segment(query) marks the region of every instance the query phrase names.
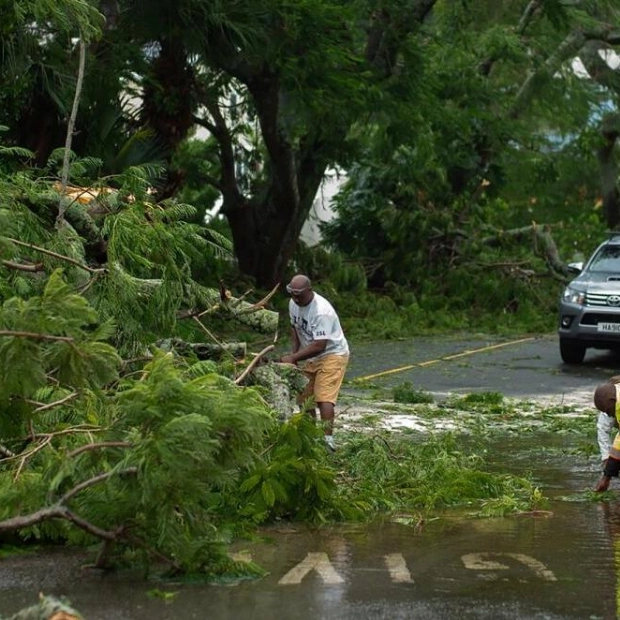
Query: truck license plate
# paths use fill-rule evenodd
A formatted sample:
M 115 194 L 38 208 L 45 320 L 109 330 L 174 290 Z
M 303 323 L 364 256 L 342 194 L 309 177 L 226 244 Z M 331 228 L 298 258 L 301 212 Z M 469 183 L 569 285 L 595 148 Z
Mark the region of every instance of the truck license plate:
M 616 333 L 620 334 L 620 323 L 598 323 L 597 327 L 597 331 L 600 332 L 612 333 Z

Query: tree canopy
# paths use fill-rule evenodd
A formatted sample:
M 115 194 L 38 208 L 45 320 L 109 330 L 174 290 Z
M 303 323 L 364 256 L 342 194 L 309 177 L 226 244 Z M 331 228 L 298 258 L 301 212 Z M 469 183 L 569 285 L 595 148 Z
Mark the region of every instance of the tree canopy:
M 414 198 L 404 197 L 408 210 L 417 210 L 421 198 L 451 219 L 458 204 L 480 205 L 480 183 L 490 182 L 489 191 L 510 201 L 510 211 L 524 210 L 524 192 L 512 171 L 536 168 L 541 178 L 536 195 L 559 173 L 558 144 L 579 141 L 579 153 L 597 156 L 602 166 L 602 190 L 606 219 L 613 227 L 619 218 L 615 163 L 617 74 L 606 55 L 620 43 L 617 3 L 546 0 L 454 3 L 441 0 L 405 0 L 391 3 L 329 0 L 219 2 L 186 1 L 175 4 L 129 0 L 21 0 L 4 9 L 1 75 L 4 85 L 0 121 L 8 127 L 7 143 L 33 150 L 37 164 L 45 168 L 56 149 L 64 146 L 79 75 L 84 77 L 70 146 L 77 156 L 98 158 L 100 164 L 90 177 L 122 173 L 128 166 L 154 162 L 162 167 L 153 184 L 160 198 L 174 197 L 191 186 L 212 186 L 213 193 L 193 193 L 202 214 L 218 195 L 230 228 L 239 267 L 264 287 L 282 280 L 327 166 L 338 164 L 349 170 L 367 163 L 372 171 L 403 162 L 401 178 L 380 186 L 383 192 L 396 182 L 411 188 Z M 186 164 L 178 156 L 197 127 L 207 131 L 206 147 L 194 150 L 202 165 Z M 598 189 L 584 170 L 581 195 L 592 197 Z M 575 58 L 590 72 L 587 80 L 575 73 Z M 372 210 L 372 200 L 358 204 Z

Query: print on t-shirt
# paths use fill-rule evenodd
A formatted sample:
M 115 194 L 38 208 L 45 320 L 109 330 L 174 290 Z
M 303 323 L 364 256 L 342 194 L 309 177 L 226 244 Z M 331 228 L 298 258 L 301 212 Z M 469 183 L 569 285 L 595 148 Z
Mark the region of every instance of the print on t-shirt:
M 315 340 L 328 340 L 326 347 L 317 357 L 321 357 L 329 354 L 348 355 L 349 351 L 347 342 L 342 330 L 337 314 L 329 302 L 320 295 L 315 293 L 311 302 L 306 306 L 298 306 L 292 299 L 289 303 L 289 314 L 292 325 L 296 331 L 299 338 L 301 347 L 305 347 Z

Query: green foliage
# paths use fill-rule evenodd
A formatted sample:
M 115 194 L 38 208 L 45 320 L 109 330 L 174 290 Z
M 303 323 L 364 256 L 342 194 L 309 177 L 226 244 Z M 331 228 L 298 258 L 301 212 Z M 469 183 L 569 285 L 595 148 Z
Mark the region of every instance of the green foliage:
M 482 392 L 480 393 L 471 393 L 461 397 L 455 397 L 450 400 L 450 406 L 456 408 L 466 410 L 476 410 L 501 407 L 504 403 L 504 396 L 498 392 Z
M 294 258 L 294 269 L 296 273 L 300 272 L 308 275 L 312 281 L 320 281 L 326 278 L 329 286 L 338 294 L 347 293 L 363 293 L 366 289 L 366 276 L 361 264 L 345 262 L 341 253 L 335 252 L 330 252 L 320 245 L 313 247 L 309 247 L 302 242 L 300 242 Z
M 236 246 L 278 247 L 280 229 L 289 247 L 326 164 L 346 163 L 349 182 L 335 204 L 341 219 L 325 227 L 326 240 L 340 252 L 301 248 L 294 266 L 314 277 L 341 312 L 347 335 L 390 338 L 448 328 L 549 329 L 559 283 L 551 285 L 544 257 L 505 238 L 496 248 L 484 241 L 488 236 L 534 220 L 553 222 L 563 256 L 588 251 L 602 231 L 600 212 L 594 208 L 598 129 L 594 123 L 610 98 L 590 81 L 575 79 L 563 66 L 548 65 L 569 30 L 614 21 L 614 4 L 574 6 L 548 1 L 521 33 L 515 29 L 523 8 L 518 2 L 437 3 L 431 18 L 418 23 L 406 3 L 394 3 L 382 19 L 364 3 L 334 1 L 210 3 L 121 2 L 101 32 L 102 16 L 83 0 L 20 0 L 2 12 L 0 77 L 7 86 L 0 95 L 0 119 L 8 145 L 0 150 L 0 520 L 66 506 L 80 530 L 66 520 L 38 521 L 20 531 L 21 536 L 91 544 L 97 529 L 116 536 L 112 560 L 151 562 L 151 555 L 168 558 L 173 570 L 217 574 L 247 570 L 226 557 L 223 546 L 242 524 L 295 518 L 315 522 L 367 518 L 385 511 L 421 512 L 453 506 L 476 506 L 487 516 L 539 505 L 542 497 L 529 480 L 489 472 L 481 458 L 450 436 L 418 442 L 381 433 L 348 438 L 334 457 L 326 452 L 319 428 L 300 415 L 279 426 L 258 391 L 231 382 L 233 364 L 193 363 L 152 348 L 156 339 L 193 332 L 179 323 L 183 310 L 215 309 L 220 297 L 202 286 L 234 270 L 228 229 L 204 230 L 204 216 L 225 189 L 224 212 L 255 209 Z M 75 35 L 92 42 L 102 33 L 104 41 L 89 47 L 85 85 L 69 172 L 78 194 L 59 192 L 66 118 L 76 89 Z M 300 171 L 290 195 L 304 194 L 291 221 L 274 227 L 257 207 L 286 195 L 293 160 Z M 514 414 L 499 394 L 484 394 L 446 404 L 483 416 Z M 206 142 L 183 142 L 189 126 L 207 109 L 202 121 L 214 137 Z M 394 401 L 411 403 L 427 396 L 403 384 L 394 390 Z M 186 184 L 178 199 L 154 200 L 152 192 L 173 193 L 185 178 Z M 138 114 L 128 100 L 145 95 L 151 107 Z M 259 133 L 273 116 L 277 138 Z M 381 35 L 374 57 L 369 33 Z M 254 98 L 265 89 L 271 100 Z M 168 43 L 177 56 L 162 53 Z
M 89 303 L 102 323 L 110 321 L 116 325 L 114 340 L 123 352 L 139 350 L 161 336 L 170 335 L 177 327 L 177 315 L 181 305 L 206 305 L 216 300 L 192 278 L 193 272 L 202 267 L 206 260 L 230 257 L 230 242 L 218 233 L 189 222 L 194 212 L 193 207 L 170 200 L 154 203 L 148 190 L 160 171 L 157 166 L 131 167 L 114 179 L 115 191 L 99 179 L 81 189 L 83 194 L 90 192 L 97 196 L 95 213 L 75 198 L 65 204 L 55 184 L 30 169 L 0 177 L 0 185 L 6 199 L 0 211 L 0 218 L 4 223 L 0 240 L 0 251 L 17 263 L 22 262 L 48 272 L 62 266 L 68 284 L 83 292 L 83 303 Z M 20 269 L 4 270 L 5 276 L 0 278 L 0 292 L 6 299 L 17 294 L 24 298 L 41 292 L 46 279 L 25 277 Z M 70 224 L 53 233 L 53 216 L 61 204 L 67 207 L 66 216 Z M 87 184 L 92 165 L 87 161 L 75 160 L 72 166 Z M 51 158 L 48 173 L 53 174 L 57 160 Z
M 482 458 L 475 449 L 466 448 L 451 434 L 427 438 L 422 442 L 413 441 L 408 437 L 385 433 L 352 437 L 338 454 L 339 463 L 343 468 L 343 475 L 348 484 L 339 486 L 345 499 L 357 505 L 367 505 L 367 514 L 377 511 L 416 512 L 423 514 L 453 506 L 467 506 L 481 509 L 481 515 L 490 516 L 490 505 L 497 515 L 527 509 L 540 504 L 544 499 L 531 481 L 505 474 L 494 473 L 488 470 Z
M 0 520 L 34 516 L 18 530 L 21 537 L 90 545 L 102 532 L 118 538 L 114 550 L 99 557 L 102 566 L 123 559 L 150 565 L 149 548 L 169 560 L 175 571 L 217 573 L 240 568 L 226 556 L 224 544 L 230 537 L 225 499 L 255 464 L 265 437 L 277 423 L 258 391 L 240 387 L 220 374 L 226 369 L 211 362 L 190 362 L 156 349 L 152 342 L 176 330 L 180 307 L 206 307 L 220 302 L 219 292 L 205 289 L 192 278 L 194 268 L 203 264 L 204 256 L 229 257 L 230 242 L 217 233 L 207 236 L 203 228 L 190 223 L 194 208 L 174 201 L 153 202 L 148 189 L 160 170 L 154 166 L 134 167 L 107 181 L 88 178 L 97 171 L 97 161 L 73 158 L 72 175 L 86 185 L 67 197 L 52 180 L 60 160 L 54 155 L 49 159 L 48 179 L 32 168 L 0 173 L 3 194 L 0 278 Z M 47 510 L 77 517 L 47 520 Z M 5 162 L 22 153 L 5 148 L 1 154 Z M 130 361 L 121 358 L 129 352 L 139 355 Z M 59 212 L 67 219 L 57 222 Z
M 111 324 L 102 324 L 95 328 L 96 314 L 84 298 L 73 293 L 58 270 L 51 274 L 41 297 L 32 297 L 27 300 L 15 297 L 7 300 L 0 309 L 0 399 L 8 402 L 13 396 L 30 397 L 48 382 L 47 373 L 57 372 L 57 379 L 63 385 L 98 387 L 115 379 L 121 360 L 114 349 L 103 341 L 111 336 L 113 330 Z
M 337 499 L 336 472 L 328 462 L 327 453 L 322 438 L 322 430 L 316 426 L 307 414 L 297 414 L 276 429 L 270 440 L 268 451 L 264 455 L 262 461 L 241 484 L 240 510 L 241 514 L 259 523 L 281 518 L 314 522 L 323 522 L 342 516 L 345 509 Z
M 207 218 L 207 213 L 214 207 L 219 194 L 215 188 L 204 183 L 204 178 L 216 175 L 220 165 L 217 159 L 217 144 L 212 140 L 204 140 L 192 139 L 182 143 L 173 160 L 173 165 L 184 172 L 184 182 L 178 199 L 196 206 L 196 214 L 192 221 L 196 223 L 204 223 Z
M 338 452 L 330 457 L 331 465 L 325 466 L 326 452 L 314 427 L 305 416 L 296 416 L 284 425 L 271 444 L 264 463 L 241 484 L 242 513 L 259 522 L 283 518 L 322 521 L 330 519 L 366 520 L 382 513 L 413 513 L 423 515 L 450 507 L 466 506 L 477 510 L 480 516 L 497 516 L 541 506 L 545 501 L 540 491 L 527 478 L 491 472 L 488 468 L 476 446 L 468 442 L 467 447 L 451 434 L 421 439 L 383 432 L 355 435 L 347 434 L 345 440 L 340 439 Z
M 417 389 L 409 382 L 405 382 L 393 388 L 393 398 L 395 402 L 402 403 L 430 403 L 434 401 L 434 398 L 432 394 L 422 389 Z
M 176 560 L 185 572 L 208 571 L 224 562 L 225 529 L 220 529 L 224 516 L 218 509 L 225 494 L 236 488 L 241 476 L 254 464 L 264 435 L 275 423 L 259 395 L 250 389 L 240 389 L 229 380 L 214 374 L 185 378 L 187 369 L 178 365 L 170 354 L 156 353 L 152 362 L 146 365 L 140 377 L 122 379 L 115 398 L 99 398 L 95 404 L 98 426 L 87 425 L 89 408 L 74 406 L 83 415 L 69 424 L 49 419 L 50 430 L 59 433 L 52 450 L 34 452 L 17 474 L 10 467 L 0 470 L 0 493 L 4 500 L 0 509 L 0 520 L 12 514 L 17 505 L 25 513 L 59 500 L 63 495 L 82 519 L 103 529 L 122 524 L 132 530 L 132 536 L 119 540 L 117 554 L 141 547 L 136 541 L 145 541 L 161 553 Z M 69 529 L 65 521 L 23 529 L 22 535 L 48 538 L 60 536 L 76 543 L 92 541 L 83 531 Z M 38 418 L 37 423 L 43 430 L 45 421 Z M 99 485 L 93 482 L 105 472 Z
M 77 31 L 88 40 L 100 34 L 103 23 L 103 16 L 88 2 L 84 0 L 35 0 L 34 2 L 18 1 L 15 7 L 15 15 L 21 20 L 34 19 L 38 22 L 45 23 L 48 19 L 63 30 L 73 33 Z

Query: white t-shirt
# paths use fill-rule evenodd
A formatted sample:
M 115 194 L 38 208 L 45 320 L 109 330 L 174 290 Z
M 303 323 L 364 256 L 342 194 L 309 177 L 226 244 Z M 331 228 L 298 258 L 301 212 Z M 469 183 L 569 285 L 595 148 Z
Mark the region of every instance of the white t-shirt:
M 297 334 L 302 348 L 317 340 L 328 340 L 324 350 L 312 359 L 316 359 L 330 354 L 343 355 L 349 355 L 348 343 L 342 330 L 338 316 L 331 304 L 321 295 L 314 293 L 312 301 L 306 306 L 299 306 L 291 299 L 289 303 L 289 314 L 291 323 Z
M 612 439 L 611 434 L 613 430 L 618 431 L 618 424 L 615 418 L 612 417 L 603 412 L 600 412 L 597 420 L 597 439 L 601 456 L 601 460 L 606 460 L 609 455 L 609 452 L 612 446 Z

